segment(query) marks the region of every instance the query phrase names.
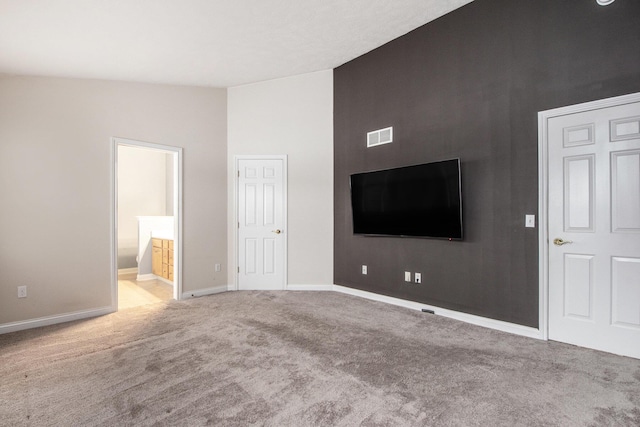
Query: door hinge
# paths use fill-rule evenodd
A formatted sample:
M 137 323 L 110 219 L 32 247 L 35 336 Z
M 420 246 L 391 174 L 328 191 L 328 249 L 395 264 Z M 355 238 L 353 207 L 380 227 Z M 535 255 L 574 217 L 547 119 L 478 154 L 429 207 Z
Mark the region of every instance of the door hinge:
M 240 267 L 237 268 L 238 272 L 239 274 L 240 272 Z
M 238 228 L 240 228 L 240 222 L 238 222 Z
M 238 169 L 237 174 L 237 176 L 240 177 L 240 172 Z

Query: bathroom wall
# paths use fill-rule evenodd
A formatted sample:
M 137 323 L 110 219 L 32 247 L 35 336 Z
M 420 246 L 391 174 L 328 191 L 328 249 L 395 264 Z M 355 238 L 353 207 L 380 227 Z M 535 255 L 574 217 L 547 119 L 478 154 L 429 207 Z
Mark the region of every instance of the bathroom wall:
M 137 268 L 136 258 L 138 251 L 138 225 L 137 216 L 157 216 L 172 215 L 173 211 L 167 211 L 172 199 L 172 179 L 167 167 L 171 162 L 166 160 L 173 156 L 160 151 L 124 146 L 118 146 L 118 269 Z

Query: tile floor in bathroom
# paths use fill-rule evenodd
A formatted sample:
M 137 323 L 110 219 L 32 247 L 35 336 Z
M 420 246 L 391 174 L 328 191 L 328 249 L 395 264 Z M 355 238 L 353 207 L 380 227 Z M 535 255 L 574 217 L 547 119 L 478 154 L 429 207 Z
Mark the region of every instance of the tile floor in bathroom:
M 120 310 L 158 302 L 171 300 L 173 297 L 173 291 L 172 286 L 159 280 L 136 281 L 136 273 L 130 273 L 128 274 L 122 274 L 118 276 L 118 310 Z

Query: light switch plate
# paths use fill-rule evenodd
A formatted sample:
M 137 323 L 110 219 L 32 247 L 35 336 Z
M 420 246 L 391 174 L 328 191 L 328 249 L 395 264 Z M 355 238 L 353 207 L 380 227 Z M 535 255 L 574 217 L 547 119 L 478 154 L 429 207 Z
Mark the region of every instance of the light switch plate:
M 362 265 L 362 273 L 363 275 L 367 275 L 368 273 L 367 265 Z
M 533 215 L 527 214 L 525 217 L 525 227 L 530 228 L 534 228 L 535 226 L 535 215 Z
M 405 281 L 407 282 L 411 282 L 411 272 L 405 271 Z

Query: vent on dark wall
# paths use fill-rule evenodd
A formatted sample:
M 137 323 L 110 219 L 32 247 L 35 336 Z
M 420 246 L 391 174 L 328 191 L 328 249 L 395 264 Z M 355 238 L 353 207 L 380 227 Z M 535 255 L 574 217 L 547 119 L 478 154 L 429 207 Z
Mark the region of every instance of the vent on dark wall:
M 387 128 L 381 129 L 373 131 L 367 133 L 367 146 L 368 148 L 376 146 L 393 142 L 393 130 L 392 126 Z

